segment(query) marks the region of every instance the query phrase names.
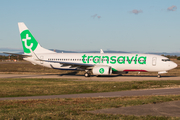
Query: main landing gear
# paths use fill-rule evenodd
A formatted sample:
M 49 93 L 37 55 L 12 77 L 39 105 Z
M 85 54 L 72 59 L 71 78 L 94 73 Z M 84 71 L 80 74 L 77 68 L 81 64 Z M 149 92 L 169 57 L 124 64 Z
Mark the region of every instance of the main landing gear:
M 84 76 L 86 77 L 90 77 L 92 75 L 88 72 L 85 72 Z

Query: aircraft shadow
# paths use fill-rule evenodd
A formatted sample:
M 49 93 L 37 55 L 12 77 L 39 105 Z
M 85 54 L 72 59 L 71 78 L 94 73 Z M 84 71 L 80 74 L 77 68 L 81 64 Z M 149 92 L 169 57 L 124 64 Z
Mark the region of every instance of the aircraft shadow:
M 123 75 L 123 77 L 157 77 L 157 75 Z M 172 76 L 174 75 L 170 76 L 164 75 L 166 76 L 161 75 L 163 76 L 160 77 L 178 77 L 176 76 Z
M 124 75 L 118 74 L 120 75 L 91 75 L 91 77 L 97 77 L 101 78 L 106 77 L 158 77 L 155 75 Z M 79 72 L 69 72 L 71 73 L 63 74 L 57 74 L 60 76 L 67 76 L 65 75 L 70 76 L 85 76 L 83 75 L 76 74 Z M 170 76 L 164 75 L 166 76 L 160 76 L 162 77 L 166 77 L 164 78 L 171 77 L 178 77 L 176 76 L 171 75 L 173 76 L 168 75 Z

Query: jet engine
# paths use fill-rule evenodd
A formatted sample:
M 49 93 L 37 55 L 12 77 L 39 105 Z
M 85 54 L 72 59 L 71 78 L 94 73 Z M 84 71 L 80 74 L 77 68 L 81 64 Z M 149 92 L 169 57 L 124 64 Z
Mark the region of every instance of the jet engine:
M 109 66 L 96 66 L 92 69 L 92 73 L 95 75 L 111 75 L 112 73 L 112 68 Z

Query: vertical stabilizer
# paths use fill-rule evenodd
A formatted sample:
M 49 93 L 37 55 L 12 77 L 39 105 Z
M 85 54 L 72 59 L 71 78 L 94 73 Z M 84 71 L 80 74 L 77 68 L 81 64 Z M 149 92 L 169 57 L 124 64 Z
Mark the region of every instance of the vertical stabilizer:
M 24 54 L 31 54 L 31 50 L 35 52 L 33 53 L 56 53 L 53 51 L 51 51 L 40 46 L 40 45 L 33 36 L 29 30 L 23 22 L 19 22 L 18 25 L 21 38 L 23 48 L 24 52 Z

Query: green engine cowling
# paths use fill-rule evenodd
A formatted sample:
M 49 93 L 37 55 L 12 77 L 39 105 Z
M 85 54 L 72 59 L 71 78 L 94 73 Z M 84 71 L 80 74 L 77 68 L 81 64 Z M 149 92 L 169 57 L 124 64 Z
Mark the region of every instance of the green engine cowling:
M 112 73 L 112 68 L 109 66 L 95 66 L 92 70 L 93 74 L 96 75 L 111 75 Z

